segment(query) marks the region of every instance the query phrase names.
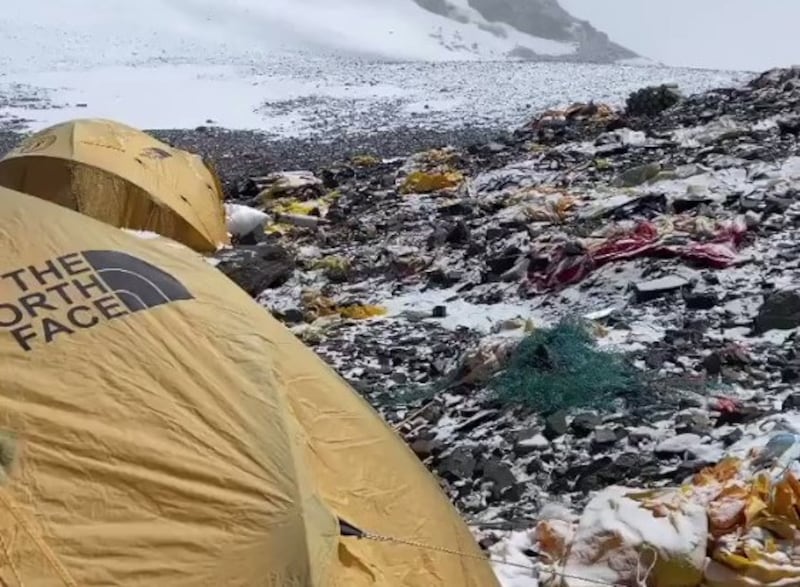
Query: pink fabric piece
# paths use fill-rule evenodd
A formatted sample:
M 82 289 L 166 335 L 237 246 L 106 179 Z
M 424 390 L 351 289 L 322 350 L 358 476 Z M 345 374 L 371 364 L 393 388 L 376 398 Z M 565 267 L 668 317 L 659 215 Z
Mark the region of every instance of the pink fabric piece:
M 747 230 L 743 220 L 739 219 L 729 223 L 722 224 L 713 239 L 707 242 L 696 242 L 685 245 L 664 245 L 656 227 L 652 222 L 643 221 L 627 234 L 612 238 L 580 255 L 568 255 L 563 247 L 559 247 L 552 253 L 548 267 L 543 273 L 531 275 L 532 282 L 540 289 L 556 289 L 579 282 L 597 268 L 610 262 L 644 256 L 679 257 L 712 268 L 721 269 L 729 266 L 736 261 L 738 248 Z

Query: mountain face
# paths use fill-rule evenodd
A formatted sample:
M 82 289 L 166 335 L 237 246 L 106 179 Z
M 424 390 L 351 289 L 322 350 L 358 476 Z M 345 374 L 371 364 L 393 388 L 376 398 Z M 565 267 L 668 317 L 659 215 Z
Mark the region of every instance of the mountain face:
M 68 65 L 79 69 L 123 63 L 207 63 L 246 64 L 275 62 L 283 49 L 323 56 L 342 55 L 405 61 L 448 61 L 521 59 L 612 63 L 636 55 L 610 41 L 607 36 L 565 11 L 556 0 L 225 0 L 137 0 L 136 4 L 103 0 L 37 0 L 15 4 L 10 14 L 0 18 L 0 72 L 61 70 Z M 92 18 L 74 18 L 74 14 L 89 14 Z
M 517 46 L 509 52 L 509 56 L 534 60 L 549 60 L 554 59 L 606 63 L 639 57 L 637 54 L 611 41 L 606 34 L 597 30 L 588 22 L 577 19 L 560 6 L 557 0 L 412 0 L 419 6 L 435 14 L 449 18 L 464 24 L 471 23 L 502 38 L 508 38 L 510 30 L 541 39 L 569 44 L 575 48 L 573 52 L 556 56 L 538 51 L 536 47 L 528 46 L 522 37 Z

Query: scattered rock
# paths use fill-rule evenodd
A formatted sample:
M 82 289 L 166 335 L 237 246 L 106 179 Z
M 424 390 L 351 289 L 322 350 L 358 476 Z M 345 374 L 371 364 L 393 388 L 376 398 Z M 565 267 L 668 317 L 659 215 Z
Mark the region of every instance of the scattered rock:
M 742 430 L 737 428 L 726 434 L 721 439 L 725 447 L 729 447 L 737 443 L 743 438 L 744 434 Z
M 792 329 L 800 326 L 800 293 L 793 290 L 781 290 L 767 296 L 759 310 L 755 322 L 755 328 L 757 332 L 762 333 L 775 329 L 784 330 Z
M 633 285 L 636 301 L 640 303 L 652 300 L 669 293 L 677 291 L 687 286 L 689 282 L 685 278 L 678 276 L 669 276 L 661 278 L 637 283 Z
M 451 452 L 438 467 L 439 474 L 444 478 L 451 481 L 455 481 L 472 478 L 475 472 L 477 466 L 477 462 L 470 449 L 463 447 L 458 447 Z
M 702 412 L 688 413 L 678 414 L 676 421 L 676 431 L 679 435 L 684 434 L 691 434 L 701 436 L 708 433 L 711 428 L 711 422 L 707 413 Z
M 800 325 L 800 296 L 775 289 L 793 281 L 798 257 L 796 234 L 800 203 L 793 181 L 800 166 L 798 139 L 792 123 L 800 93 L 800 77 L 780 74 L 750 86 L 679 99 L 666 106 L 652 89 L 631 101 L 625 117 L 590 103 L 540 118 L 497 143 L 436 149 L 409 157 L 348 159 L 316 172 L 307 189 L 269 199 L 316 207 L 326 222 L 286 227 L 270 218 L 256 250 L 281 246 L 288 261 L 282 271 L 252 270 L 266 282 L 249 285 L 254 295 L 337 369 L 393 425 L 397 423 L 421 461 L 435 470 L 456 505 L 472 516 L 490 505 L 498 521 L 535 520 L 542 502 L 561 497 L 579 512 L 593 492 L 617 484 L 646 488 L 677 483 L 743 437 L 744 424 L 761 421 L 800 376 L 800 346 L 791 332 L 751 338 L 746 327 L 755 322 L 757 333 Z M 521 337 L 565 316 L 585 316 L 595 342 L 642 373 L 641 389 L 599 403 L 588 383 L 576 390 L 552 385 L 554 395 L 564 393 L 581 407 L 539 414 L 520 398 L 498 397 L 492 377 L 505 368 Z M 306 288 L 335 308 L 395 304 L 410 310 L 346 321 L 339 312 L 303 313 Z M 269 186 L 238 182 L 233 201 L 250 202 Z M 217 254 L 222 266 L 246 254 L 236 250 Z M 749 393 L 747 401 L 721 395 L 726 386 Z M 546 352 L 541 356 L 543 372 L 560 368 Z M 788 396 L 783 410 L 800 409 L 800 400 Z M 219 141 L 218 128 L 203 134 Z
M 782 407 L 782 411 L 786 412 L 789 411 L 795 411 L 800 410 L 800 393 L 791 393 L 783 402 Z
M 488 481 L 492 481 L 492 497 L 497 501 L 501 500 L 506 492 L 514 487 L 517 482 L 516 478 L 510 468 L 506 465 L 493 459 L 485 463 L 483 467 L 483 478 Z
M 545 426 L 543 434 L 548 440 L 553 440 L 565 435 L 568 429 L 566 412 L 562 411 L 558 411 L 548 416 L 545 420 Z
M 618 187 L 634 187 L 645 183 L 657 177 L 662 170 L 662 166 L 658 163 L 651 163 L 632 168 L 624 172 L 614 181 L 614 185 Z
M 411 448 L 416 455 L 422 460 L 424 460 L 436 454 L 441 451 L 441 442 L 434 439 L 419 439 L 411 443 Z
M 588 436 L 601 424 L 602 420 L 597 414 L 589 413 L 581 413 L 574 417 L 570 425 L 574 435 L 580 438 Z
M 685 292 L 683 295 L 687 308 L 691 310 L 708 310 L 714 308 L 719 302 L 719 298 L 717 293 L 713 291 L 694 291 L 692 292 Z
M 617 443 L 618 437 L 614 430 L 606 429 L 596 429 L 594 432 L 594 437 L 592 442 L 592 446 L 595 451 L 602 451 Z
M 664 84 L 659 86 L 654 86 L 640 89 L 630 94 L 626 102 L 626 114 L 630 116 L 653 116 L 661 113 L 674 106 L 681 100 L 682 96 L 677 86 Z
M 544 450 L 550 447 L 550 442 L 543 434 L 537 433 L 532 436 L 520 438 L 516 443 L 514 449 L 515 453 L 519 456 L 525 456 L 532 453 Z
M 278 287 L 286 283 L 293 273 L 295 265 L 294 259 L 286 249 L 278 245 L 266 244 L 251 246 L 244 246 L 222 253 L 217 268 L 254 298 L 266 289 Z

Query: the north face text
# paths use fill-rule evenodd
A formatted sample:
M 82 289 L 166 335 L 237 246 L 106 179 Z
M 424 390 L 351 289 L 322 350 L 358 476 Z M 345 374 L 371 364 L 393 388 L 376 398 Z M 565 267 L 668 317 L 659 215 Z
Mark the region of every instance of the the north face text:
M 30 351 L 38 344 L 47 343 L 80 330 L 94 327 L 101 323 L 174 301 L 192 299 L 188 291 L 173 277 L 154 266 L 133 256 L 116 251 L 83 251 L 64 255 L 0 274 L 0 329 L 9 332 L 24 350 Z

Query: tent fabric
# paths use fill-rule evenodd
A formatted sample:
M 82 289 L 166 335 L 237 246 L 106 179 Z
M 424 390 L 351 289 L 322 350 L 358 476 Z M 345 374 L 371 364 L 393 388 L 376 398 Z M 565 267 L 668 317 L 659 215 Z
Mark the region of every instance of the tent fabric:
M 471 534 L 430 473 L 380 416 L 337 374 L 237 286 L 196 253 L 161 239 L 143 239 L 42 199 L 0 188 L 0 555 L 0 585 L 38 587 L 140 585 L 154 586 L 409 587 L 430 586 L 495 587 L 499 584 Z M 340 518 L 363 530 L 465 552 L 467 558 L 404 545 L 340 536 Z
M 225 220 L 223 197 L 218 178 L 199 156 L 172 147 L 139 130 L 106 119 L 77 119 L 47 128 L 27 138 L 0 161 L 0 185 L 48 200 L 118 227 L 152 231 L 177 240 L 200 252 L 212 252 L 229 241 Z

